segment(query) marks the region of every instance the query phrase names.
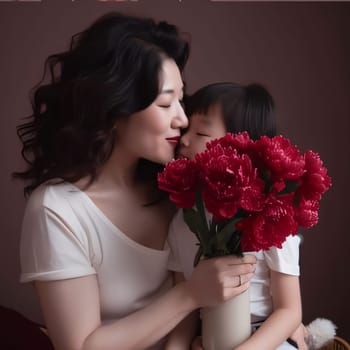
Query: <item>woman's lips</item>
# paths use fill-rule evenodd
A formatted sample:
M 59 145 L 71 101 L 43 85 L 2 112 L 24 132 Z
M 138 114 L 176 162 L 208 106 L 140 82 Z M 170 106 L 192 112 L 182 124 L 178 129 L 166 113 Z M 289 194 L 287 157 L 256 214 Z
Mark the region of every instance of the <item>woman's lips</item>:
M 171 137 L 165 139 L 174 147 L 176 147 L 178 145 L 180 138 L 180 136 L 174 136 L 176 137 Z

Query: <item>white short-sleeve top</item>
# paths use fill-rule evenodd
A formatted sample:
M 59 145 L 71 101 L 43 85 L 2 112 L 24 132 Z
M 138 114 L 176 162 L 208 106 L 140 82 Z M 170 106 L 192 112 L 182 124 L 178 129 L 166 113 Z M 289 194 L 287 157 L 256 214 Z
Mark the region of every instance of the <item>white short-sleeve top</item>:
M 125 316 L 143 307 L 148 304 L 171 287 L 171 281 L 168 269 L 169 249 L 159 250 L 152 249 L 139 244 L 132 240 L 117 228 L 92 201 L 86 194 L 73 185 L 67 182 L 58 184 L 46 183 L 37 188 L 31 195 L 27 204 L 23 221 L 20 247 L 21 269 L 20 282 L 36 281 L 44 281 L 66 279 L 95 274 L 97 278 L 100 292 L 101 315 L 102 321 L 114 320 Z
M 270 270 L 292 275 L 298 276 L 300 272 L 299 265 L 299 252 L 300 236 L 289 236 L 280 249 L 273 247 L 267 251 L 247 252 L 247 254 L 255 255 L 257 259 L 257 266 L 249 288 L 250 298 L 251 320 L 255 322 L 265 319 L 272 311 L 272 300 L 270 292 Z M 193 271 L 193 261 L 198 248 L 198 241 L 194 234 L 189 229 L 183 219 L 182 210 L 179 210 L 174 217 L 169 228 L 168 242 L 171 250 L 171 254 L 169 258 L 169 269 L 175 271 L 183 272 L 187 280 Z

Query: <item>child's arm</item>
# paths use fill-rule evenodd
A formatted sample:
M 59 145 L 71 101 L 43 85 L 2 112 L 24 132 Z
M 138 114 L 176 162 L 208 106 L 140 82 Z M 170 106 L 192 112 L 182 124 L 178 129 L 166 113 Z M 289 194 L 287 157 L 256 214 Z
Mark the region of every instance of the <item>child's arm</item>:
M 290 336 L 289 338 L 295 342 L 296 343 L 299 350 L 308 350 L 308 347 L 306 343 L 307 331 L 306 327 L 301 323 L 297 328 Z
M 302 314 L 299 281 L 298 276 L 294 276 L 281 273 L 271 270 L 271 284 L 270 288 L 273 301 L 273 312 L 256 332 L 245 342 L 236 348 L 235 350 L 270 350 L 275 349 L 288 338 L 301 322 Z
M 168 337 L 167 344 L 166 342 L 165 350 L 186 350 L 190 349 L 191 343 L 197 332 L 199 324 L 199 316 L 198 309 L 192 312 L 172 330 Z M 185 281 L 183 273 L 179 272 L 175 272 L 175 284 Z

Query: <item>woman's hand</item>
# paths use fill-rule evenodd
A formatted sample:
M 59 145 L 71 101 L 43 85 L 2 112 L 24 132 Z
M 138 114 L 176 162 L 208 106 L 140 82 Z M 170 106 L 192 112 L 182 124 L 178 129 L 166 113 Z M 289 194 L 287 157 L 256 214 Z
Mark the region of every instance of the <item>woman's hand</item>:
M 229 256 L 202 260 L 194 270 L 190 278 L 186 283 L 197 307 L 204 307 L 216 305 L 240 294 L 246 290 L 249 286 L 250 281 L 254 273 L 256 265 L 256 258 L 252 255 L 247 255 L 243 257 Z

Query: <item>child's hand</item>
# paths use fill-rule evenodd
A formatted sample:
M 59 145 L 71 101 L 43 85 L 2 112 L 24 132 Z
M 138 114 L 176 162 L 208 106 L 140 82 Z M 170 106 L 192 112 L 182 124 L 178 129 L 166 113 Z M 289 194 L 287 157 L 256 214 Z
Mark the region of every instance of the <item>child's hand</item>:
M 301 323 L 295 331 L 294 331 L 290 337 L 291 339 L 297 343 L 298 347 L 299 350 L 308 350 L 308 347 L 305 341 L 305 339 L 307 335 L 307 330 L 303 324 Z
M 236 256 L 228 256 L 203 260 L 197 265 L 188 281 L 186 282 L 190 293 L 197 307 L 204 307 L 216 305 L 222 302 L 232 298 L 240 294 L 249 287 L 249 283 L 255 271 L 256 258 L 252 255 L 247 255 L 241 258 Z

